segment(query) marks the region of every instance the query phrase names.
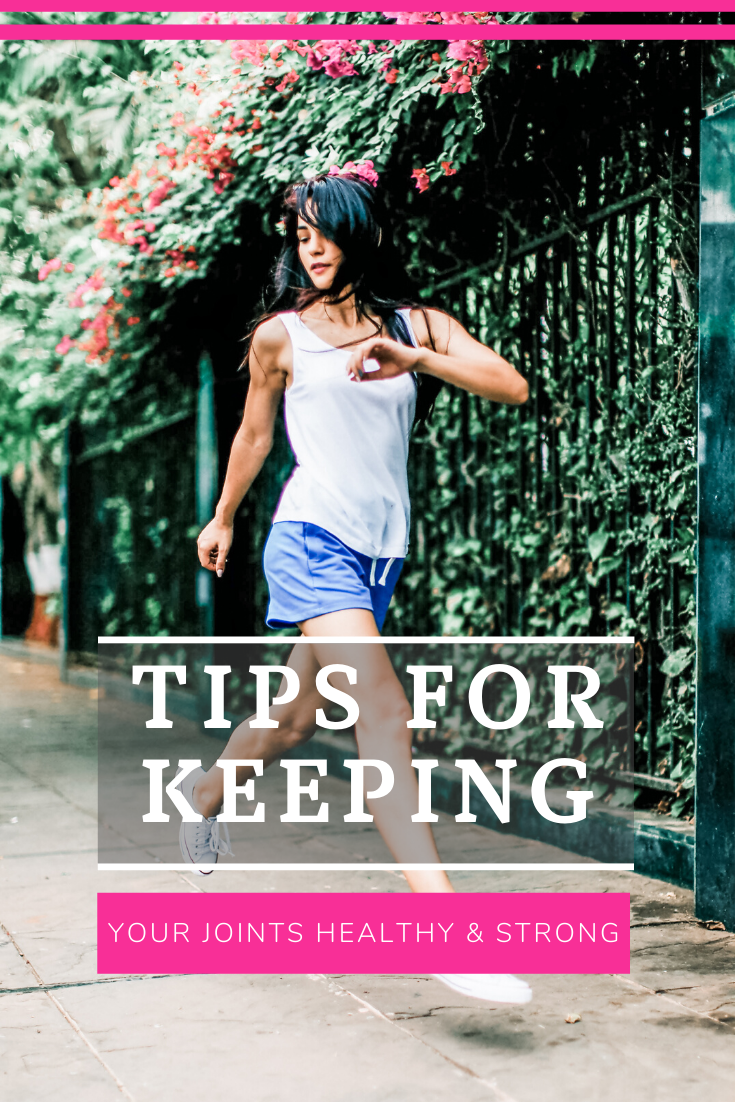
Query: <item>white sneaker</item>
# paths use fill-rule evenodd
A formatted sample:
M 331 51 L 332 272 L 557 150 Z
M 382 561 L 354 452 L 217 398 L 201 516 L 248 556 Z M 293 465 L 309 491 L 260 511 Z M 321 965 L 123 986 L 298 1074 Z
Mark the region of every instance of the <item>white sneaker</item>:
M 494 1002 L 520 1004 L 529 1003 L 532 998 L 532 990 L 526 982 L 511 975 L 489 974 L 442 975 L 435 974 L 434 977 L 459 994 Z
M 220 824 L 215 816 L 193 823 L 182 822 L 179 837 L 181 851 L 185 861 L 197 865 L 216 864 L 219 855 L 232 854 L 228 826 L 224 823 Z M 199 768 L 188 775 L 178 787 L 191 807 L 196 810 L 193 797 L 193 789 L 199 778 L 205 774 L 204 770 Z M 212 869 L 205 871 L 197 867 L 194 871 L 196 875 L 211 875 Z

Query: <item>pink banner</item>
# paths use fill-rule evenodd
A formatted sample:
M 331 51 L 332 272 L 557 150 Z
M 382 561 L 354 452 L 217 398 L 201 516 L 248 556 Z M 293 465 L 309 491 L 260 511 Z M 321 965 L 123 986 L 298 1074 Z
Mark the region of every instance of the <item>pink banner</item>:
M 493 973 L 628 973 L 630 969 L 629 938 L 630 895 L 620 893 L 460 893 L 456 894 L 206 893 L 189 894 L 153 893 L 102 893 L 98 895 L 98 972 L 109 974 L 196 973 L 328 973 L 332 974 Z
M 660 41 L 671 40 L 731 41 L 735 38 L 735 25 L 658 23 L 654 24 L 528 24 L 472 25 L 470 35 L 465 24 L 433 25 L 352 24 L 346 25 L 220 24 L 216 25 L 184 24 L 114 24 L 108 25 L 71 23 L 29 24 L 0 24 L 0 40 L 79 40 L 106 41 L 129 40 L 154 41 L 211 40 L 226 41 L 253 39 L 270 41 L 291 40 L 306 41 L 320 39 L 327 33 L 330 40 L 350 41 L 457 40 L 562 40 Z
M 597 12 L 625 12 L 646 14 L 660 12 L 692 12 L 692 0 L 647 0 L 642 5 L 626 0 L 586 0 L 586 14 Z M 125 0 L 125 2 L 101 4 L 101 0 L 74 0 L 72 4 L 56 3 L 52 9 L 43 4 L 34 4 L 34 12 L 120 12 L 160 12 L 160 2 L 154 5 L 152 0 Z M 337 10 L 347 12 L 378 12 L 388 18 L 394 13 L 380 11 L 372 0 L 341 0 L 339 9 L 335 8 L 335 0 L 311 0 L 305 7 L 291 0 L 290 11 L 331 12 Z M 575 8 L 574 0 L 538 0 L 534 2 L 504 3 L 503 12 L 572 12 Z M 228 13 L 251 13 L 282 12 L 284 8 L 283 0 L 256 0 L 247 6 L 236 4 L 229 7 Z M 200 0 L 177 0 L 175 7 L 176 12 L 202 11 Z M 466 0 L 442 0 L 442 12 L 464 11 L 467 7 Z M 732 0 L 717 0 L 717 12 L 731 11 L 735 6 Z M 28 10 L 17 1 L 6 0 L 5 12 Z M 405 4 L 402 12 L 423 12 L 427 6 L 425 2 L 419 5 Z M 715 5 L 700 5 L 700 9 L 708 11 Z
M 585 14 L 594 13 L 624 12 L 646 14 L 654 13 L 691 12 L 698 9 L 691 0 L 648 0 L 640 5 L 627 0 L 585 0 Z M 150 0 L 130 0 L 102 5 L 101 0 L 74 0 L 72 4 L 56 3 L 51 10 L 45 3 L 34 5 L 34 12 L 52 11 L 56 14 L 63 12 L 160 12 L 160 2 L 155 4 Z M 291 0 L 290 11 L 331 12 L 337 10 L 347 12 L 377 12 L 387 18 L 396 13 L 381 11 L 371 0 L 341 0 L 338 10 L 335 6 L 335 0 L 312 0 L 305 6 Z M 536 0 L 538 2 L 504 3 L 503 12 L 573 12 L 576 6 L 574 0 Z M 283 0 L 256 0 L 247 6 L 236 4 L 229 6 L 229 13 L 251 13 L 282 12 L 284 8 Z M 202 11 L 200 0 L 178 0 L 174 9 L 178 12 Z M 464 11 L 467 7 L 466 0 L 442 0 L 442 12 Z M 24 11 L 28 9 L 16 0 L 6 0 L 5 12 Z M 718 0 L 716 7 L 718 12 L 728 12 L 735 8 L 734 0 Z M 405 4 L 402 12 L 423 12 L 427 6 L 425 2 L 419 5 Z M 699 9 L 709 12 L 713 4 L 699 4 Z

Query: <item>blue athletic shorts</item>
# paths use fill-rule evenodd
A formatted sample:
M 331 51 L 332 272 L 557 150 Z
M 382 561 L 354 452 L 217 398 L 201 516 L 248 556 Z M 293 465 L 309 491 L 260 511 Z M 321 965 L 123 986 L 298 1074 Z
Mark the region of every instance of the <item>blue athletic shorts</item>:
M 311 523 L 281 521 L 273 524 L 264 548 L 263 565 L 270 596 L 265 625 L 272 628 L 287 627 L 321 615 L 347 609 L 365 609 L 373 612 L 379 631 L 383 625 L 394 588 L 405 559 L 373 559 L 348 547 L 329 532 Z

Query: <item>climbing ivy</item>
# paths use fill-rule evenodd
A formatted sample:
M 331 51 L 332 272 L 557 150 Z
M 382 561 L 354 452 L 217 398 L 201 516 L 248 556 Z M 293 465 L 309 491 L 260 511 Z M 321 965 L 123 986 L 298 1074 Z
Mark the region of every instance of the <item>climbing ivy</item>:
M 417 452 L 427 463 L 413 497 L 422 524 L 391 616 L 404 629 L 420 614 L 433 632 L 486 634 L 500 629 L 508 587 L 524 591 L 523 627 L 532 634 L 572 633 L 592 627 L 637 637 L 641 671 L 653 665 L 661 679 L 656 770 L 670 772 L 674 745 L 679 756 L 672 775 L 683 787 L 671 813 L 685 813 L 693 776 L 694 320 L 695 221 L 683 142 L 693 140 L 692 58 L 676 44 L 478 42 L 471 37 L 471 21 L 495 18 L 474 13 L 463 42 L 330 40 L 327 26 L 346 17 L 325 15 L 324 39 L 286 41 L 108 43 L 61 56 L 57 44 L 15 43 L 2 45 L 0 251 L 0 460 L 6 471 L 33 437 L 57 450 L 66 423 L 90 425 L 113 417 L 145 377 L 167 409 L 176 390 L 166 323 L 187 291 L 211 277 L 225 249 L 277 251 L 280 192 L 290 179 L 354 159 L 373 161 L 398 224 L 398 243 L 421 296 L 462 314 L 480 337 L 523 361 L 528 314 L 519 308 L 523 272 L 514 293 L 508 278 L 512 249 L 559 226 L 579 236 L 581 213 L 651 186 L 661 201 L 659 262 L 676 276 L 659 294 L 659 314 L 672 319 L 655 355 L 628 377 L 620 370 L 611 384 L 601 376 L 601 344 L 590 357 L 590 334 L 565 333 L 562 376 L 537 375 L 556 419 L 568 495 L 557 513 L 512 488 L 521 454 L 529 468 L 542 463 L 528 416 L 501 408 L 490 415 L 445 392 Z M 640 769 L 645 766 L 648 734 L 644 716 L 637 733 Z M 584 416 L 578 412 L 589 384 L 595 397 Z M 160 612 L 151 604 L 152 623 L 137 630 L 159 630 Z M 469 271 L 460 304 L 456 276 Z M 674 599 L 667 581 L 675 567 L 678 590 Z M 635 483 L 637 506 L 627 507 Z

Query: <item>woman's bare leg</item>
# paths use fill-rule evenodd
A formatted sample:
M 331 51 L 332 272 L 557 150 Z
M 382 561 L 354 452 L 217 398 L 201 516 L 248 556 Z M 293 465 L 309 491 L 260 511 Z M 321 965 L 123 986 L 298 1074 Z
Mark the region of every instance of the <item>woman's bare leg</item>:
M 263 761 L 264 768 L 275 760 L 283 756 L 292 748 L 308 740 L 316 729 L 316 711 L 326 703 L 314 687 L 319 666 L 310 646 L 295 645 L 286 664 L 297 672 L 301 688 L 297 698 L 292 703 L 270 706 L 269 717 L 278 721 L 279 727 L 264 730 L 251 728 L 248 723 L 254 716 L 249 717 L 236 727 L 223 751 L 218 755 L 219 759 L 237 758 Z M 195 809 L 207 817 L 217 815 L 222 805 L 224 773 L 215 763 L 197 782 L 194 788 Z M 242 766 L 236 769 L 237 784 L 242 785 L 255 774 L 251 767 Z
M 418 810 L 418 784 L 411 753 L 412 734 L 407 725 L 412 713 L 403 689 L 394 670 L 384 644 L 371 642 L 360 645 L 360 638 L 380 636 L 372 612 L 358 609 L 337 612 L 314 618 L 299 625 L 305 636 L 313 641 L 312 649 L 319 668 L 336 663 L 351 665 L 358 671 L 356 685 L 348 685 L 343 675 L 335 675 L 330 679 L 334 685 L 347 691 L 359 703 L 360 715 L 356 725 L 356 738 L 360 757 L 381 760 L 390 764 L 394 773 L 394 787 L 387 796 L 367 803 L 387 847 L 398 862 L 437 864 L 440 860 L 429 823 L 411 823 L 411 815 Z M 445 872 L 441 870 L 404 871 L 411 890 L 418 892 L 450 892 L 454 890 Z M 355 642 L 346 644 L 318 641 L 324 636 L 355 637 Z

